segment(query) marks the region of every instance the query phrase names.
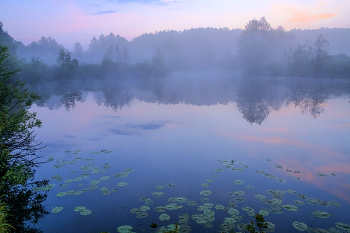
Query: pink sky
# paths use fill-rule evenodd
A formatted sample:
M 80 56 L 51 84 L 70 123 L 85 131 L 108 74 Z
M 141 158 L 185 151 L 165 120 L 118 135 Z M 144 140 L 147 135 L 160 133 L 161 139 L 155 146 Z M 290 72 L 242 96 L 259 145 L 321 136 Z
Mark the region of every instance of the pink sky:
M 350 1 L 306 1 L 277 0 L 255 1 L 251 0 L 243 1 L 215 0 L 184 0 L 180 1 L 158 0 L 84 0 L 80 1 L 76 0 L 61 1 L 57 0 L 34 0 L 30 1 L 21 0 L 1 1 L 0 6 L 1 20 L 4 24 L 4 29 L 10 33 L 14 38 L 27 44 L 44 36 L 50 36 L 69 49 L 78 41 L 86 47 L 93 36 L 98 36 L 103 33 L 108 34 L 112 32 L 120 35 L 130 40 L 144 33 L 149 33 L 164 30 L 179 30 L 202 27 L 214 27 L 243 28 L 253 18 L 260 19 L 263 15 L 274 28 L 281 25 L 287 29 L 297 28 L 312 29 L 323 27 L 349 28 L 350 24 Z

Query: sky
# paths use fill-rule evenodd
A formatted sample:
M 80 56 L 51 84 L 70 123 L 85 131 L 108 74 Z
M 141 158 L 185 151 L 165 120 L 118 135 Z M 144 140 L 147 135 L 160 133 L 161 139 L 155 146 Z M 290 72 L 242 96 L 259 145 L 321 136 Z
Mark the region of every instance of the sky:
M 335 28 L 350 28 L 350 0 L 262 0 L 124 0 L 14 0 L 8 1 L 2 0 L 0 4 L 0 20 L 4 25 L 4 29 L 17 40 L 22 41 L 25 45 L 38 40 L 41 36 L 52 37 L 69 49 L 73 48 L 74 42 L 80 42 L 86 49 L 93 36 L 97 37 L 102 34 L 108 34 L 112 32 L 130 40 L 144 33 L 152 33 L 165 30 L 181 30 L 201 27 L 230 28 L 228 29 L 243 28 L 252 19 L 259 19 L 264 16 L 273 28 L 280 25 L 289 30 L 294 28 L 309 29 L 317 29 L 322 27 Z

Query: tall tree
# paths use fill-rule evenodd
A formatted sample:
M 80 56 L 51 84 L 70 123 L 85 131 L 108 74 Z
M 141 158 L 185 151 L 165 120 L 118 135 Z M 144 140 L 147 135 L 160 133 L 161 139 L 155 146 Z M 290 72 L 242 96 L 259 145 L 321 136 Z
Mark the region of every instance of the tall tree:
M 80 58 L 81 58 L 84 52 L 84 50 L 82 46 L 79 42 L 76 42 L 74 45 L 73 52 L 73 56 L 79 59 Z
M 285 31 L 280 25 L 277 29 L 273 29 L 263 16 L 260 20 L 254 19 L 248 22 L 238 39 L 238 56 L 240 60 L 242 67 L 247 73 L 254 74 L 261 74 L 266 65 L 270 62 L 273 56 L 276 45 L 280 43 L 280 41 L 284 39 Z
M 56 60 L 59 66 L 58 73 L 59 76 L 65 78 L 74 76 L 75 72 L 78 68 L 79 66 L 79 62 L 77 59 L 73 59 L 71 58 L 71 54 L 68 50 L 60 49 L 59 54 Z
M 313 56 L 314 68 L 315 73 L 318 74 L 322 73 L 325 69 L 326 64 L 330 62 L 330 50 L 329 43 L 321 33 L 316 39 L 314 42 Z

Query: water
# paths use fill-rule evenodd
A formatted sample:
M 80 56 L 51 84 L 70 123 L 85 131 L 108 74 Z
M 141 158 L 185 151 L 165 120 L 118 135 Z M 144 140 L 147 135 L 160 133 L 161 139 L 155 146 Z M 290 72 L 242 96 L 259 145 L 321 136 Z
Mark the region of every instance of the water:
M 259 194 L 266 196 L 269 201 L 274 198 L 267 190 L 282 190 L 282 205 L 293 205 L 299 208 L 295 213 L 282 208 L 282 214 L 269 214 L 264 220 L 275 224 L 275 232 L 297 232 L 291 224 L 295 221 L 306 223 L 308 227 L 328 229 L 340 222 L 350 224 L 349 212 L 350 202 L 350 156 L 349 131 L 350 127 L 349 84 L 341 81 L 322 81 L 251 78 L 232 77 L 228 74 L 174 74 L 165 80 L 101 81 L 60 83 L 32 88 L 44 97 L 42 102 L 32 108 L 43 122 L 43 128 L 36 130 L 37 136 L 47 147 L 40 152 L 44 160 L 53 155 L 54 160 L 37 169 L 36 179 L 50 179 L 56 186 L 48 192 L 48 197 L 44 204 L 49 212 L 55 207 L 64 207 L 61 212 L 45 216 L 36 226 L 45 232 L 117 232 L 116 228 L 123 225 L 133 226 L 133 232 L 154 232 L 161 227 L 179 222 L 178 215 L 189 214 L 188 224 L 193 232 L 217 232 L 226 217 L 231 217 L 227 210 L 210 209 L 215 212 L 215 220 L 211 222 L 213 228 L 197 223 L 190 216 L 205 213 L 196 209 L 205 203 L 200 198 L 210 198 L 209 203 L 237 209 L 243 218 L 239 223 L 248 223 L 254 219 L 241 208 L 250 206 L 257 214 L 262 207 L 274 209 L 253 196 Z M 164 212 L 156 212 L 154 208 L 174 203 L 167 200 L 172 197 L 184 197 L 197 202 L 198 206 L 190 206 L 185 203 L 174 202 L 184 207 L 174 210 L 165 210 L 171 219 L 163 222 L 158 218 Z M 100 181 L 99 188 L 77 195 L 68 195 L 58 198 L 57 193 L 72 190 L 76 191 L 89 188 L 90 182 L 109 175 L 109 180 Z M 154 201 L 144 218 L 138 218 L 129 209 L 145 206 L 144 202 L 138 201 L 143 196 Z M 84 180 L 71 182 L 67 188 L 59 187 L 65 180 L 80 177 L 85 173 L 90 173 Z M 78 206 L 83 206 L 92 211 L 91 215 L 84 216 L 73 210 Z M 76 157 L 80 157 L 75 164 L 67 164 L 60 168 L 53 168 L 60 160 L 74 161 Z M 99 174 L 81 170 L 82 165 L 101 168 Z M 317 210 L 329 213 L 330 217 L 323 219 L 316 218 L 313 214 Z M 112 176 L 124 172 L 127 167 L 133 169 L 126 178 Z M 104 196 L 100 189 L 104 187 L 119 190 Z M 309 204 L 306 199 L 299 198 L 297 194 L 303 194 L 319 204 Z M 209 196 L 199 195 L 202 190 L 212 190 Z M 245 191 L 242 197 L 229 194 L 238 191 Z M 61 182 L 50 178 L 58 174 L 62 176 Z M 152 192 L 164 192 L 163 197 L 155 197 Z M 304 201 L 305 205 L 295 205 L 294 200 Z M 105 163 L 111 164 L 111 169 L 102 169 Z M 243 180 L 245 184 L 234 184 L 235 180 Z M 329 202 L 327 206 L 320 205 L 321 200 Z M 155 229 L 149 227 L 153 222 L 159 226 Z M 109 153 L 94 153 L 102 150 L 113 151 Z M 117 186 L 121 182 L 127 182 L 127 186 Z M 168 187 L 169 182 L 177 185 L 172 188 Z M 244 172 L 237 171 L 232 168 L 242 168 Z M 287 190 L 296 190 L 295 194 L 288 193 Z M 252 185 L 255 189 L 248 189 L 247 185 Z M 157 185 L 166 187 L 158 190 Z M 270 179 L 266 173 L 275 176 Z M 206 182 L 210 187 L 202 187 Z M 235 198 L 245 198 L 241 202 Z M 91 157 L 92 161 L 84 160 Z

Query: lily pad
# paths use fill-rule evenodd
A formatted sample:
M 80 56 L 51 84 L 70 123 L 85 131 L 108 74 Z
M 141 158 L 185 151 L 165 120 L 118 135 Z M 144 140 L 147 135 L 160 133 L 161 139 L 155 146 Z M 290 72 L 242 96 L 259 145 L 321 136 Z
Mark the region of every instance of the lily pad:
M 76 191 L 75 190 L 74 195 L 79 195 L 83 193 L 83 191 Z
M 103 195 L 109 195 L 111 192 L 108 190 L 104 190 L 103 193 Z
M 130 209 L 131 214 L 132 213 L 136 213 L 139 212 L 139 208 L 134 208 Z
M 199 204 L 195 201 L 189 201 L 188 200 L 187 205 L 192 206 L 196 206 Z
M 81 210 L 80 214 L 85 216 L 86 215 L 90 215 L 92 213 L 91 210 L 86 209 L 82 211 Z
M 149 206 L 142 206 L 138 209 L 141 211 L 146 212 L 146 211 L 151 209 L 150 208 Z
M 79 207 L 75 207 L 74 210 L 74 211 L 78 212 L 82 211 L 86 209 L 86 207 L 82 206 L 77 206 Z
M 59 192 L 58 194 L 57 192 L 57 197 L 62 197 L 66 195 L 66 192 Z
M 229 214 L 232 215 L 239 215 L 239 210 L 238 210 L 234 208 L 230 208 L 228 211 Z
M 175 200 L 180 203 L 187 203 L 188 201 L 188 199 L 184 197 L 176 197 Z
M 350 231 L 350 225 L 344 223 L 338 222 L 336 223 L 336 227 L 343 230 Z
M 300 200 L 294 200 L 293 202 L 297 205 L 303 205 L 306 203 Z
M 133 228 L 133 227 L 128 225 L 125 225 L 118 227 L 117 230 L 119 233 L 130 233 Z
M 235 180 L 234 183 L 237 184 L 244 184 L 245 182 L 246 181 L 239 180 Z
M 129 183 L 125 183 L 121 182 L 116 185 L 118 186 L 127 186 L 128 184 Z
M 158 212 L 165 212 L 166 211 L 166 207 L 164 206 L 159 206 L 155 208 L 155 211 Z
M 283 208 L 289 211 L 293 211 L 294 212 L 298 211 L 298 207 L 297 206 L 289 205 L 282 205 Z
M 110 176 L 104 176 L 99 179 L 102 180 L 102 181 L 110 179 Z
M 57 185 L 53 184 L 49 184 L 47 185 L 40 190 L 45 191 L 46 191 L 50 190 Z
M 267 199 L 267 197 L 263 195 L 255 195 L 254 197 L 261 200 Z
M 76 178 L 72 181 L 77 181 L 77 182 L 82 180 L 84 178 L 82 177 L 78 177 Z
M 154 201 L 148 198 L 148 199 L 145 200 L 145 204 L 148 205 L 153 205 L 154 203 Z
M 261 208 L 263 209 L 259 210 L 259 214 L 263 216 L 264 216 L 264 217 L 269 215 L 269 210 L 265 208 Z
M 168 221 L 170 218 L 171 217 L 167 214 L 161 214 L 159 217 L 160 220 L 163 221 Z
M 322 211 L 317 211 L 313 212 L 313 215 L 318 218 L 327 218 L 331 216 L 329 213 Z
M 292 223 L 293 227 L 299 231 L 306 231 L 308 228 L 306 224 L 302 222 L 298 222 L 296 221 Z
M 200 195 L 207 196 L 211 195 L 212 191 L 210 190 L 203 190 L 205 191 L 201 191 L 200 194 Z
M 149 215 L 145 212 L 137 212 L 136 215 L 137 218 L 144 218 L 148 216 Z
M 153 192 L 152 195 L 156 197 L 161 197 L 165 194 L 162 192 Z
M 63 207 L 56 207 L 52 209 L 52 213 L 57 213 L 63 210 Z

